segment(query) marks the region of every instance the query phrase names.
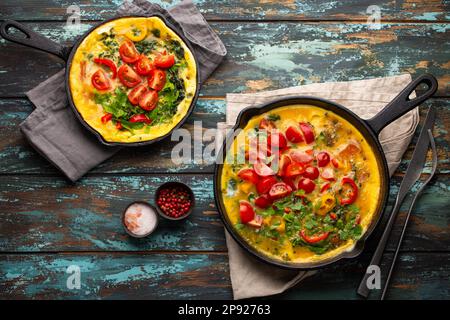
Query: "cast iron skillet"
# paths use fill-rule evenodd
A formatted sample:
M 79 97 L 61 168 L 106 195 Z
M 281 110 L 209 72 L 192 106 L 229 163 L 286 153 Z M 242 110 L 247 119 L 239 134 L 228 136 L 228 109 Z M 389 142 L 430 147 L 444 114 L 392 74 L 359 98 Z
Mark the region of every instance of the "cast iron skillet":
M 172 131 L 180 127 L 192 112 L 198 97 L 200 83 L 199 78 L 198 62 L 194 56 L 196 67 L 197 81 L 196 91 L 187 113 L 173 129 L 165 135 L 154 139 L 140 142 L 123 143 L 119 142 L 109 142 L 104 139 L 100 133 L 89 125 L 82 117 L 74 103 L 69 83 L 69 77 L 72 60 L 81 42 L 93 31 L 100 26 L 111 21 L 123 18 L 150 17 L 157 17 L 161 19 L 169 29 L 176 33 L 193 54 L 194 50 L 185 36 L 179 33 L 173 25 L 163 16 L 157 13 L 147 16 L 139 15 L 115 17 L 98 24 L 89 29 L 82 37 L 80 37 L 72 47 L 67 47 L 53 41 L 33 31 L 24 25 L 12 20 L 7 20 L 2 23 L 0 27 L 0 35 L 5 39 L 20 44 L 50 53 L 59 57 L 66 61 L 65 85 L 69 103 L 79 121 L 105 145 L 112 146 L 142 146 L 151 144 L 159 141 L 171 135 Z M 9 33 L 10 28 L 17 29 L 23 33 L 25 37 L 16 36 Z
M 306 96 L 291 97 L 270 102 L 257 107 L 250 107 L 242 110 L 231 133 L 227 137 L 228 143 L 224 142 L 218 156 L 218 160 L 226 158 L 227 147 L 235 137 L 233 131 L 239 128 L 243 129 L 251 118 L 279 107 L 297 104 L 303 104 L 315 106 L 331 111 L 347 120 L 358 129 L 365 138 L 373 150 L 380 170 L 381 182 L 380 199 L 371 223 L 362 238 L 358 240 L 351 251 L 344 251 L 338 255 L 322 261 L 307 263 L 296 263 L 274 259 L 257 250 L 242 238 L 232 225 L 226 213 L 221 192 L 221 178 L 223 166 L 221 161 L 217 161 L 215 168 L 214 187 L 216 204 L 223 222 L 227 230 L 241 247 L 254 256 L 263 261 L 276 266 L 289 269 L 305 270 L 323 267 L 344 258 L 353 258 L 359 255 L 363 250 L 365 241 L 370 235 L 379 222 L 386 204 L 389 192 L 389 177 L 387 163 L 378 138 L 380 131 L 390 123 L 422 103 L 436 92 L 438 85 L 437 81 L 432 75 L 426 74 L 419 77 L 413 81 L 379 113 L 371 119 L 364 120 L 348 109 L 336 103 L 324 99 Z M 422 94 L 411 100 L 409 96 L 420 84 L 426 84 L 428 88 Z

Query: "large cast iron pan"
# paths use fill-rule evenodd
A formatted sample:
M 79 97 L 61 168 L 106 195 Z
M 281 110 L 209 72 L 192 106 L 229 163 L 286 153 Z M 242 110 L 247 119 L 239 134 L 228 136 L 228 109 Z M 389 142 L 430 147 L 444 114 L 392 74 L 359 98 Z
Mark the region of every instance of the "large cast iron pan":
M 184 35 L 178 32 L 176 28 L 163 16 L 157 13 L 146 16 L 140 15 L 113 17 L 115 18 L 110 19 L 102 22 L 92 27 L 81 37 L 77 40 L 75 44 L 71 47 L 64 46 L 49 39 L 33 31 L 24 25 L 12 20 L 6 20 L 0 26 L 0 35 L 5 39 L 20 44 L 50 53 L 59 57 L 66 61 L 65 83 L 69 104 L 77 117 L 84 127 L 94 134 L 104 144 L 110 146 L 142 146 L 151 144 L 159 141 L 171 135 L 172 131 L 180 127 L 192 112 L 197 100 L 200 86 L 198 63 L 194 56 L 195 63 L 196 63 L 197 76 L 196 83 L 197 81 L 196 91 L 187 113 L 173 129 L 165 135 L 154 139 L 140 142 L 125 143 L 115 142 L 109 142 L 105 140 L 100 133 L 89 125 L 82 117 L 74 103 L 69 83 L 69 77 L 72 60 L 81 42 L 92 32 L 100 26 L 111 21 L 122 18 L 149 17 L 157 17 L 161 19 L 169 29 L 176 33 L 194 55 L 194 51 L 190 43 Z M 17 29 L 26 36 L 17 36 L 10 33 L 10 29 Z
M 258 251 L 241 237 L 232 225 L 226 213 L 221 192 L 221 178 L 223 166 L 219 160 L 215 167 L 214 188 L 216 204 L 223 222 L 227 230 L 241 247 L 259 259 L 270 264 L 288 269 L 305 270 L 323 267 L 344 258 L 353 258 L 359 255 L 363 250 L 365 241 L 376 227 L 383 213 L 389 193 L 389 177 L 387 163 L 378 138 L 380 131 L 390 123 L 422 103 L 436 92 L 438 85 L 437 81 L 432 75 L 426 74 L 419 77 L 413 81 L 379 113 L 371 119 L 364 120 L 348 109 L 334 102 L 319 98 L 304 96 L 293 97 L 270 102 L 257 107 L 250 107 L 242 110 L 233 129 L 243 129 L 251 118 L 279 107 L 300 104 L 316 106 L 331 111 L 347 120 L 359 130 L 374 151 L 380 172 L 381 179 L 380 198 L 374 217 L 366 232 L 351 251 L 346 251 L 336 256 L 322 261 L 307 263 L 298 263 L 276 260 Z M 227 137 L 228 143 L 224 142 L 217 159 L 226 159 L 227 146 L 230 146 L 234 136 L 232 131 Z M 420 84 L 426 84 L 428 88 L 421 94 L 412 100 L 408 97 Z

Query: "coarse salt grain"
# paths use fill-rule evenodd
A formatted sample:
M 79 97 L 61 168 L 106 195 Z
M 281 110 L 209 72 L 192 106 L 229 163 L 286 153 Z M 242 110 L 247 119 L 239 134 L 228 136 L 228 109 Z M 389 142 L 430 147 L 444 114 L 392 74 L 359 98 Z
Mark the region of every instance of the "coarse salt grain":
M 157 223 L 157 216 L 155 211 L 149 206 L 142 203 L 135 203 L 128 207 L 125 213 L 124 221 L 125 225 L 130 232 L 136 235 L 141 236 L 147 234 L 152 231 L 155 227 Z

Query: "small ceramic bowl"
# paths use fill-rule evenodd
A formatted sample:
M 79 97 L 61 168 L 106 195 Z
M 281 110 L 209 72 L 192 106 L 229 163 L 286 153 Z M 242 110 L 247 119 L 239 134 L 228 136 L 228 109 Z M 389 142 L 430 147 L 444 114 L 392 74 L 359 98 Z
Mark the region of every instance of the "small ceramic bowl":
M 194 194 L 191 188 L 185 184 L 180 182 L 173 181 L 171 182 L 167 182 L 158 187 L 158 188 L 155 193 L 155 197 L 154 200 L 156 205 L 156 209 L 159 215 L 164 218 L 170 220 L 177 221 L 186 219 L 193 211 L 193 210 L 195 206 L 195 199 Z M 177 188 L 177 187 L 182 189 L 186 191 L 190 195 L 191 201 L 191 205 L 189 209 L 184 215 L 177 217 L 172 217 L 168 215 L 161 209 L 157 203 L 158 198 L 160 193 L 163 189 L 168 189 Z
M 135 238 L 143 238 L 148 236 L 154 232 L 156 230 L 159 223 L 159 218 L 157 213 L 158 211 L 154 206 L 144 201 L 134 201 L 127 206 L 123 212 L 121 218 L 122 224 L 127 234 Z M 129 230 L 125 223 L 125 215 L 128 209 L 134 204 L 138 204 L 147 206 L 151 209 L 152 209 L 155 214 L 155 216 L 156 222 L 154 226 L 150 231 L 145 234 L 139 235 L 134 233 Z

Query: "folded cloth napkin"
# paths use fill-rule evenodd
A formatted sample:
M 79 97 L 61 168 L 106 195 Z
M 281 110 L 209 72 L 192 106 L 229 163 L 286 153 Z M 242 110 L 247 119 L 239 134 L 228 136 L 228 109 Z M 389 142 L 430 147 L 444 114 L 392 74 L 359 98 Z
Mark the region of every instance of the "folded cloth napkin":
M 19 126 L 22 132 L 34 148 L 67 176 L 72 181 L 76 181 L 88 171 L 110 157 L 118 151 L 119 147 L 108 147 L 101 144 L 96 137 L 82 126 L 69 108 L 65 88 L 65 69 L 59 72 L 25 94 L 36 107 L 32 114 Z M 143 15 L 149 15 L 153 13 L 159 13 L 169 20 L 179 32 L 183 33 L 190 42 L 194 50 L 194 54 L 199 64 L 200 82 L 204 82 L 220 63 L 226 54 L 226 49 L 221 41 L 192 2 L 188 0 L 183 1 L 166 11 L 158 5 L 150 3 L 144 0 L 135 0 L 131 2 L 126 2 L 118 9 L 118 16 L 134 14 Z
M 246 94 L 228 94 L 226 98 L 226 123 L 219 123 L 218 128 L 223 130 L 233 126 L 240 111 L 244 108 L 264 103 L 279 98 L 300 95 L 306 95 L 324 98 L 339 103 L 353 111 L 359 116 L 366 119 L 372 117 L 386 106 L 411 80 L 411 76 L 407 74 L 398 76 L 346 82 L 319 83 L 271 91 Z M 280 293 L 297 284 L 313 274 L 317 271 L 300 272 L 281 269 L 260 262 L 240 248 L 230 235 L 225 231 L 229 257 L 230 273 L 234 299 L 239 299 L 266 296 Z M 380 134 L 380 141 L 388 163 L 390 176 L 392 175 L 397 167 L 412 138 L 419 121 L 418 107 L 417 107 L 382 130 Z

